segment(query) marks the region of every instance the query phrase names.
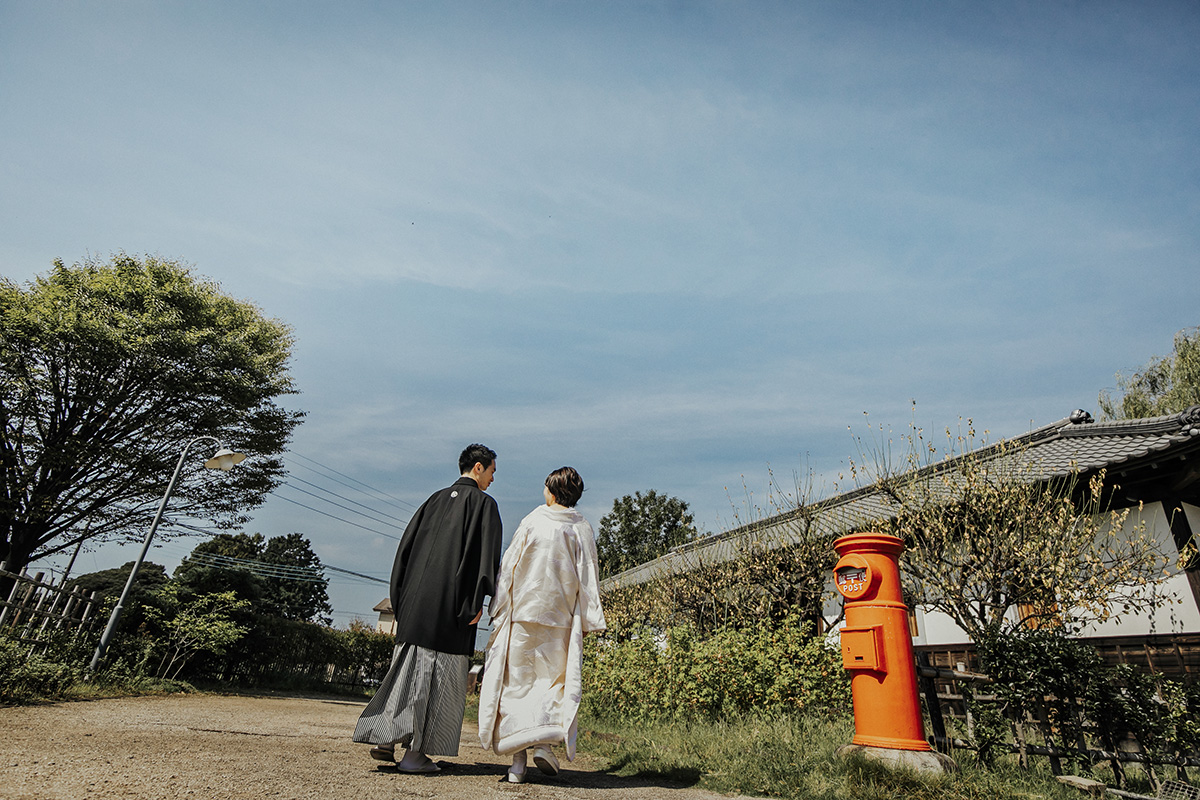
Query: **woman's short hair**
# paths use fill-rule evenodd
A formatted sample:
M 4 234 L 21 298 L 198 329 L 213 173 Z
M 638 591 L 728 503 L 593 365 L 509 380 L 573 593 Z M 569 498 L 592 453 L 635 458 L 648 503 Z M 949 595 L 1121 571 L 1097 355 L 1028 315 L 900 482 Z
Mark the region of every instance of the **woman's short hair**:
M 558 504 L 567 507 L 574 507 L 583 494 L 585 488 L 582 478 L 574 468 L 568 466 L 564 466 L 550 473 L 545 482 L 546 486 Z

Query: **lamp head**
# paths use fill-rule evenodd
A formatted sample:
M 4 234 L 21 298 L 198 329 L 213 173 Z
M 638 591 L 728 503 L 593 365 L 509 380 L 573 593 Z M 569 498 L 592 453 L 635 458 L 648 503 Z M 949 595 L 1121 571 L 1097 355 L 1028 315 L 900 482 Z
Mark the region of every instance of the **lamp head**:
M 234 465 L 243 461 L 246 457 L 245 453 L 235 452 L 226 448 L 222 448 L 211 458 L 205 462 L 204 467 L 211 469 L 219 469 L 223 471 L 230 471 Z

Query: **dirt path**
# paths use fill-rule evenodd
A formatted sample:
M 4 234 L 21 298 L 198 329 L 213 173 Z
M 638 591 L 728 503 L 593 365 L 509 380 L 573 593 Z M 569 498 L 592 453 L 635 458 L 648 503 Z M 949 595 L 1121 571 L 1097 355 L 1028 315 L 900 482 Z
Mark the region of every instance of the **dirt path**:
M 243 798 L 338 798 L 367 800 L 415 797 L 453 800 L 530 799 L 579 800 L 714 800 L 722 796 L 690 788 L 610 776 L 600 771 L 602 764 L 582 753 L 554 779 L 532 773 L 529 784 L 500 784 L 507 760 L 481 750 L 472 724 L 465 725 L 459 757 L 443 760 L 444 772 L 430 776 L 405 775 L 369 758 L 366 747 L 349 741 L 363 703 L 336 699 L 188 694 L 69 703 L 29 707 L 0 707 L 0 798 L 7 800 L 125 800 L 193 798 L 200 800 L 239 800 Z

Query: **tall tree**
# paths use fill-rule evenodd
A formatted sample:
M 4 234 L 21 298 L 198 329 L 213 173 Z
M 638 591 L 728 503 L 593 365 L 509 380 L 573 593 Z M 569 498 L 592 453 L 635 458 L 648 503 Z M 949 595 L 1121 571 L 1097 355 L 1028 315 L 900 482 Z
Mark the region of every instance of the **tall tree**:
M 287 325 L 264 316 L 254 305 L 230 297 L 177 261 L 119 254 L 106 263 L 90 260 L 68 267 L 59 259 L 48 274 L 23 285 L 0 278 L 0 558 L 12 571 L 83 540 L 141 536 L 149 524 L 184 445 L 196 436 L 208 435 L 253 457 L 228 474 L 202 470 L 198 459 L 186 463 L 160 530 L 165 538 L 180 531 L 173 523 L 188 517 L 204 519 L 222 528 L 237 527 L 278 483 L 285 469 L 279 457 L 303 413 L 282 408 L 276 400 L 295 391 L 288 369 L 293 336 Z
M 271 567 L 265 576 L 264 609 L 285 618 L 323 623 L 327 625 L 331 622 L 332 607 L 328 600 L 328 579 L 324 577 L 322 563 L 312 549 L 309 541 L 298 532 L 287 535 L 269 538 L 260 559 Z
M 80 575 L 70 581 L 70 586 L 86 594 L 97 591 L 104 597 L 115 599 L 119 597 L 127 581 L 134 562 L 130 561 L 121 567 L 103 570 Z M 140 567 L 137 581 L 130 592 L 137 599 L 161 588 L 169 580 L 164 566 L 146 560 Z
M 239 597 L 252 603 L 255 612 L 289 619 L 329 624 L 328 580 L 323 573 L 323 566 L 307 539 L 298 533 L 264 539 L 262 534 L 221 534 L 196 546 L 190 556 L 175 571 L 174 578 L 189 594 L 198 595 L 232 591 Z
M 1132 419 L 1178 413 L 1194 405 L 1200 404 L 1200 327 L 1179 331 L 1175 336 L 1173 353 L 1165 357 L 1152 357 L 1148 364 L 1129 375 L 1117 374 L 1118 398 L 1105 391 L 1101 392 L 1098 400 L 1103 416 L 1110 419 Z
M 186 593 L 197 596 L 231 591 L 257 608 L 261 603 L 265 587 L 255 568 L 265 546 L 265 538 L 260 534 L 237 534 L 221 533 L 195 547 L 190 555 L 175 570 L 173 578 Z
M 685 501 L 651 490 L 644 494 L 640 492 L 614 500 L 613 511 L 601 518 L 596 540 L 602 577 L 620 572 L 651 560 L 667 552 L 674 547 L 695 539 L 697 535 L 693 517 Z

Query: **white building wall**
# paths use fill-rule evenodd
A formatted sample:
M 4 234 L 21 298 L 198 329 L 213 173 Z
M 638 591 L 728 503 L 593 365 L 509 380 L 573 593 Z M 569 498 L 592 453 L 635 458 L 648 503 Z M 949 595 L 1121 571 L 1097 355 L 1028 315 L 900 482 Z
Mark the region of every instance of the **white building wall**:
M 1131 614 L 1090 626 L 1083 633 L 1087 636 L 1116 636 L 1200 632 L 1200 613 L 1186 576 L 1178 567 L 1178 553 L 1170 528 L 1166 510 L 1161 502 L 1146 506 L 1141 516 L 1146 522 L 1147 530 L 1168 557 L 1167 576 L 1159 584 L 1159 591 L 1164 601 L 1150 613 L 1135 615 Z M 1200 509 L 1184 504 L 1184 510 L 1193 531 L 1200 522 Z M 1124 528 L 1131 530 L 1138 524 L 1137 510 L 1133 509 Z
M 954 622 L 952 618 L 944 613 L 936 611 L 927 611 L 919 606 L 916 610 L 917 634 L 914 638 L 914 644 L 920 645 L 929 644 L 960 644 L 970 642 L 969 636 Z

